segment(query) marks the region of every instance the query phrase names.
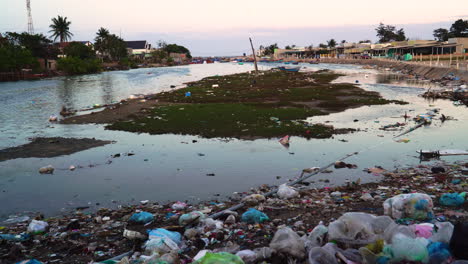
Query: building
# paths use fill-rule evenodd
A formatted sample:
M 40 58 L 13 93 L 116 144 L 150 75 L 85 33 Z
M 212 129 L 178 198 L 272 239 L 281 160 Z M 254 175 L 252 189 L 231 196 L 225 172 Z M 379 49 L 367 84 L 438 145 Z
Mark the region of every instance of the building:
M 39 66 L 42 70 L 49 71 L 53 71 L 57 70 L 57 61 L 54 59 L 50 59 L 38 58 Z
M 151 44 L 150 44 L 145 40 L 140 40 L 136 41 L 125 41 L 127 45 L 127 49 L 129 54 L 138 56 L 145 57 L 145 55 L 151 53 Z
M 451 38 L 448 40 L 448 44 L 455 44 L 456 46 L 456 53 L 459 54 L 464 54 L 468 53 L 468 38 Z
M 182 53 L 170 53 L 169 56 L 173 59 L 174 63 L 179 64 L 180 64 L 184 63 L 187 59 L 187 58 L 186 54 Z

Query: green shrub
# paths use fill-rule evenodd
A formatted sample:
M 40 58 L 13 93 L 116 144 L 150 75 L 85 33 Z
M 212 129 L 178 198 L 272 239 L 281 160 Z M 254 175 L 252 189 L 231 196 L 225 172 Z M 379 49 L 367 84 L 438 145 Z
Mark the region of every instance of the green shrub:
M 96 73 L 101 71 L 101 62 L 97 59 L 82 59 L 75 57 L 65 57 L 67 58 L 62 58 L 58 60 L 57 65 L 58 69 L 63 71 L 69 74 L 79 74 Z

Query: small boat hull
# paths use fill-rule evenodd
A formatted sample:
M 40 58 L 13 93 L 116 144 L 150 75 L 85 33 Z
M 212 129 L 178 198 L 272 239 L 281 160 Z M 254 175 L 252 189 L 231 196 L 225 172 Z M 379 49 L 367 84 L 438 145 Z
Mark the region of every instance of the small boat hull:
M 287 67 L 281 66 L 277 68 L 281 70 L 281 71 L 292 72 L 299 72 L 300 68 L 301 67 Z

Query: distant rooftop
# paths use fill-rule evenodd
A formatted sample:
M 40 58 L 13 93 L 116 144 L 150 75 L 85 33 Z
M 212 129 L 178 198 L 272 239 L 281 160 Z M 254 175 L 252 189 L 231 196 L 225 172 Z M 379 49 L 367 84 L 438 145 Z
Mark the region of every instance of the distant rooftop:
M 143 40 L 139 40 L 137 41 L 125 41 L 127 45 L 127 48 L 136 49 L 146 49 L 146 47 L 147 41 Z

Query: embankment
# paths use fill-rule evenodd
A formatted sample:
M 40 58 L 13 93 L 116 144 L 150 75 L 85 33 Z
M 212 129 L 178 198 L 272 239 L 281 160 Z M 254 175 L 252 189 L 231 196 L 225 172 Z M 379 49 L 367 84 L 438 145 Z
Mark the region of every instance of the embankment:
M 399 71 L 408 74 L 417 75 L 426 78 L 426 79 L 439 80 L 452 74 L 457 77 L 464 81 L 468 81 L 468 71 L 451 68 L 436 67 L 427 65 L 422 65 L 400 61 L 381 60 L 373 59 L 340 59 L 326 58 L 321 61 L 325 63 L 344 64 L 353 64 L 366 65 L 381 68 L 388 68 L 394 71 Z

